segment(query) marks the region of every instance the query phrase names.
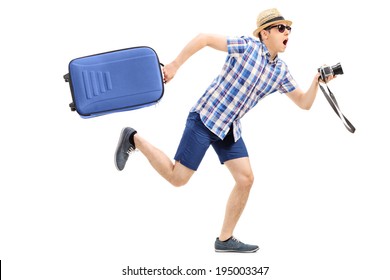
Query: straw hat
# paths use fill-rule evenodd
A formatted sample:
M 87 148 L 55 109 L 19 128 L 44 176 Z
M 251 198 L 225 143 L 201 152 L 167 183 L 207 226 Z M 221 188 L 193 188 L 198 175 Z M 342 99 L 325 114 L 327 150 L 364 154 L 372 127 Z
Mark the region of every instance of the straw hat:
M 271 25 L 275 25 L 280 23 L 284 23 L 287 25 L 291 26 L 292 22 L 293 21 L 285 20 L 284 18 L 275 7 L 261 12 L 258 16 L 257 19 L 257 27 L 253 34 L 256 37 L 258 37 L 258 33 L 262 30 Z

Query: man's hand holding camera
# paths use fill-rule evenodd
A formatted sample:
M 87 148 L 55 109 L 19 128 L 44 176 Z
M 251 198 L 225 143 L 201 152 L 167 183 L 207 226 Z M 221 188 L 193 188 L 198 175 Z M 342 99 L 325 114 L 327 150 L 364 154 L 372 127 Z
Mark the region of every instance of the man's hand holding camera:
M 331 66 L 327 66 L 325 65 L 319 68 L 318 69 L 318 75 L 317 73 L 316 78 L 319 82 L 326 83 L 327 83 L 337 76 L 343 74 L 343 70 L 340 63 L 335 64 L 337 65 Z

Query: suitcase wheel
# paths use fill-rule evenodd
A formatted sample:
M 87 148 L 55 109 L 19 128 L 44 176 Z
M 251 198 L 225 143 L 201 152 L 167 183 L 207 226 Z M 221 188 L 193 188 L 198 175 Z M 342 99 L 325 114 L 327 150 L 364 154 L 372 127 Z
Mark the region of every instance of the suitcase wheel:
M 69 106 L 71 110 L 72 111 L 76 111 L 76 109 L 73 102 L 69 104 Z
M 69 82 L 70 78 L 69 80 L 69 73 L 65 74 L 63 77 L 65 80 L 65 82 Z

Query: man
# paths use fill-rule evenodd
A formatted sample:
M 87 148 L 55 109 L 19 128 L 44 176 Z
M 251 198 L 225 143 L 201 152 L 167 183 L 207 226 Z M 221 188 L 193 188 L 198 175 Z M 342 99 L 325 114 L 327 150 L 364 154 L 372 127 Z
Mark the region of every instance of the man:
M 257 19 L 257 27 L 253 33 L 259 40 L 248 37 L 229 37 L 207 34 L 200 34 L 190 41 L 173 61 L 164 67 L 163 71 L 165 83 L 170 82 L 181 65 L 194 54 L 206 46 L 228 53 L 225 63 L 221 72 L 190 111 L 184 132 L 173 162 L 160 150 L 146 140 L 132 128 L 124 128 L 121 133 L 115 155 L 115 162 L 118 170 L 123 170 L 130 152 L 137 149 L 143 153 L 157 172 L 174 186 L 181 186 L 187 183 L 198 167 L 210 145 L 212 145 L 220 160 L 229 170 L 236 182 L 228 200 L 222 229 L 219 236 L 215 242 L 215 252 L 255 252 L 260 248 L 256 245 L 246 244 L 233 237 L 233 231 L 246 204 L 254 179 L 253 173 L 245 144 L 241 135 L 241 128 L 240 119 L 264 97 L 276 91 L 285 94 L 302 109 L 309 109 L 314 101 L 318 88 L 319 73 L 317 72 L 310 87 L 306 92 L 301 90 L 289 72 L 286 64 L 278 57 L 278 53 L 285 51 L 290 35 L 292 22 L 283 18 L 277 9 L 269 9 L 260 13 Z

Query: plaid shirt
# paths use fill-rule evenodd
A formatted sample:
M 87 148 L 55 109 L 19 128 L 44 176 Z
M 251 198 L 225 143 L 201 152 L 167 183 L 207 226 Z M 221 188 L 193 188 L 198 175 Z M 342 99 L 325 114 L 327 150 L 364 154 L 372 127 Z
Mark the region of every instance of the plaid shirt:
M 265 45 L 259 41 L 248 37 L 229 37 L 227 41 L 228 49 L 228 55 L 222 70 L 198 101 L 190 111 L 199 113 L 202 121 L 207 127 L 221 139 L 225 137 L 233 124 L 234 138 L 236 142 L 241 136 L 241 126 L 240 119 L 264 97 L 276 91 L 283 93 L 287 93 L 293 91 L 298 86 L 289 72 L 287 66 L 282 60 L 277 57 L 272 61 L 270 61 L 270 55 Z

